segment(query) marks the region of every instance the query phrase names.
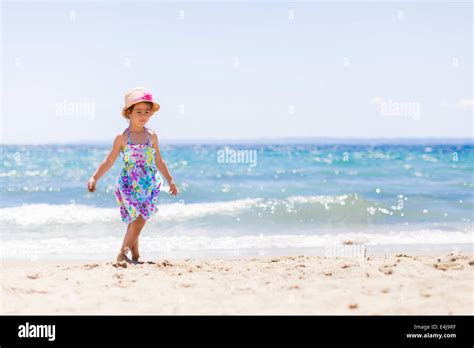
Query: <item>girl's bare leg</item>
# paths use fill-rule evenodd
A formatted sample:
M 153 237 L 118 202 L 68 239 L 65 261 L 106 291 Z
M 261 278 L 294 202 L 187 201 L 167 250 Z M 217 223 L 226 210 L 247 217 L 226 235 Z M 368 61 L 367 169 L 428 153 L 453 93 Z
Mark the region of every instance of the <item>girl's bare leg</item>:
M 127 251 L 128 253 L 128 248 L 126 244 L 128 239 L 127 238 L 131 233 L 132 223 L 131 223 L 127 225 L 127 231 L 124 237 L 123 243 L 120 251 L 117 257 L 117 261 L 119 262 L 121 261 L 125 261 L 129 262 L 130 261 L 126 255 Z
M 139 251 L 138 246 L 139 242 L 139 238 L 137 238 L 137 239 L 133 245 L 132 246 L 131 251 L 132 257 L 132 261 L 137 261 L 139 257 Z
M 131 261 L 127 258 L 126 253 L 127 251 L 132 249 L 133 245 L 136 241 L 144 225 L 146 220 L 139 216 L 137 219 L 128 225 L 126 234 L 125 234 L 122 246 L 120 251 L 117 257 L 117 261 Z
M 138 233 L 137 239 L 136 240 L 132 246 L 131 251 L 132 257 L 132 261 L 136 263 L 139 263 L 139 256 L 140 258 L 139 249 L 139 236 L 145 225 L 146 221 L 147 220 L 143 219 L 140 217 L 143 221 L 143 224 L 140 225 L 141 227 Z
M 133 262 L 138 262 L 140 256 L 139 251 L 139 236 L 136 241 L 133 245 L 131 249 L 132 259 Z

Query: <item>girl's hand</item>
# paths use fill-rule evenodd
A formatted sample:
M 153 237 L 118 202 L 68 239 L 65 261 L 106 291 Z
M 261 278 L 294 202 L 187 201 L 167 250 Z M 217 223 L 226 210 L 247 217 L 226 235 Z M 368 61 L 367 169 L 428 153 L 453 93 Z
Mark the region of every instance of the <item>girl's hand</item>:
M 172 196 L 176 196 L 178 194 L 178 190 L 176 185 L 173 180 L 169 182 L 169 186 L 170 190 L 169 191 Z
M 88 187 L 89 192 L 94 192 L 96 189 L 96 185 L 97 181 L 92 177 L 91 177 L 88 182 L 87 185 L 87 189 Z

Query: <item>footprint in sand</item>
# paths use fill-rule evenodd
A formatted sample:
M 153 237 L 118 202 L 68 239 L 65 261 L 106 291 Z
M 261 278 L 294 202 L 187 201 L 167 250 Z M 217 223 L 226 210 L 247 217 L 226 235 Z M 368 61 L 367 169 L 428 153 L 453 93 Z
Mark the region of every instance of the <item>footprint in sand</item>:
M 432 265 L 435 269 L 444 271 L 451 270 L 461 270 L 464 268 L 460 263 L 456 263 L 457 260 L 463 257 L 453 257 L 453 254 L 449 254 L 447 258 L 448 259 L 443 260 L 439 258 L 437 259 L 437 263 Z
M 190 283 L 180 283 L 179 286 L 186 288 L 192 287 L 194 285 Z
M 432 266 L 436 269 L 444 271 L 451 270 L 463 270 L 464 268 L 463 266 L 457 263 L 444 263 L 439 264 L 435 264 Z
M 112 262 L 112 266 L 116 268 L 120 267 L 124 268 L 128 268 L 126 267 L 128 266 L 126 261 L 121 261 L 113 263 Z
M 38 290 L 34 289 L 30 289 L 26 292 L 29 294 L 47 294 L 47 291 L 45 290 Z
M 379 268 L 379 271 L 385 274 L 385 275 L 389 275 L 393 274 L 393 270 L 391 269 L 389 265 L 386 265 L 381 268 Z
M 126 282 L 121 280 L 119 280 L 113 284 L 121 288 L 126 288 L 130 286 L 131 284 L 130 282 Z
M 403 257 L 408 258 L 412 258 L 414 257 L 404 254 L 397 254 L 396 257 Z
M 93 264 L 85 264 L 84 267 L 87 271 L 88 270 L 95 268 L 95 267 L 99 267 L 99 264 L 95 263 L 91 263 Z
M 28 273 L 27 278 L 32 279 L 37 279 L 39 278 L 39 274 L 37 273 L 33 274 L 29 274 Z
M 133 285 L 137 280 L 132 279 L 130 280 L 124 279 L 124 274 L 120 273 L 116 273 L 112 276 L 114 280 L 115 280 L 113 284 L 115 286 L 123 288 L 127 288 Z
M 157 264 L 158 267 L 171 267 L 174 265 L 172 264 L 167 260 L 165 260 L 162 262 Z

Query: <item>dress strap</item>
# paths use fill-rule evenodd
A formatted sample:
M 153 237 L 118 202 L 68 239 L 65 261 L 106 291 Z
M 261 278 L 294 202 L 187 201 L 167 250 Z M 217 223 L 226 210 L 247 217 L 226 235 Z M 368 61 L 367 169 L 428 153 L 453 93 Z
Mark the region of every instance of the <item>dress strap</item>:
M 130 146 L 131 142 L 130 131 L 130 127 L 127 128 L 128 139 L 128 143 Z
M 145 131 L 148 141 L 149 145 L 152 146 L 152 143 L 149 137 L 147 128 L 144 127 Z

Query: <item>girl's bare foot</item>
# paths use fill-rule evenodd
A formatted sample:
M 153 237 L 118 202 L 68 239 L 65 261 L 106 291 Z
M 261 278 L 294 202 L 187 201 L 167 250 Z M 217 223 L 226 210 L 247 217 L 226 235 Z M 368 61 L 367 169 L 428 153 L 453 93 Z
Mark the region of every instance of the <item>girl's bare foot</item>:
M 143 261 L 139 261 L 139 255 L 135 257 L 135 256 L 132 255 L 132 262 L 135 264 L 144 264 L 144 262 Z
M 126 255 L 129 250 L 129 248 L 124 249 L 126 250 L 120 252 L 117 257 L 116 261 L 119 262 L 126 261 L 124 262 L 130 263 L 132 262 Z

